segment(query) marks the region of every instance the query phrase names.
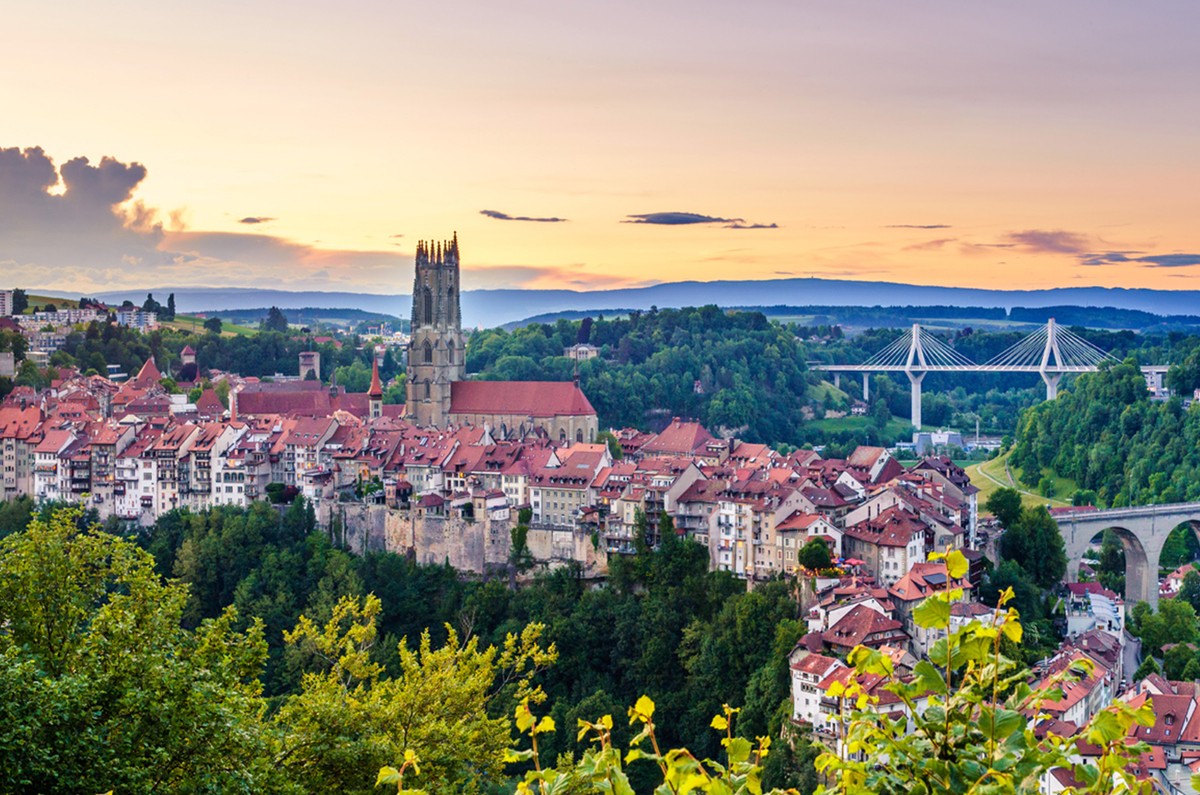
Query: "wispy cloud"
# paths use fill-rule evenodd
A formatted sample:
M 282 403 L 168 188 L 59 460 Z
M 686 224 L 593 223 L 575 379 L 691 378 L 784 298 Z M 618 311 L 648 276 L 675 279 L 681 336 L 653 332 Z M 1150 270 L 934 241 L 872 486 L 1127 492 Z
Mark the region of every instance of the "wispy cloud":
M 901 229 L 934 230 L 953 228 L 949 225 L 945 224 L 890 224 L 884 228 Z
M 268 223 L 277 219 L 273 217 L 259 216 L 247 216 L 239 220 L 239 223 L 249 225 L 254 225 Z
M 1034 253 L 1048 253 L 1081 254 L 1088 251 L 1093 247 L 1089 238 L 1085 235 L 1064 230 L 1040 230 L 1035 229 L 1007 233 L 1004 237 L 1005 242 L 1013 244 L 1019 249 Z
M 1134 256 L 1129 255 L 1141 253 L 1134 251 L 1111 251 L 1109 252 L 1089 254 L 1080 257 L 1080 264 L 1087 266 L 1098 266 L 1124 264 L 1134 264 L 1142 267 L 1161 268 L 1174 268 L 1200 266 L 1200 254 L 1194 253 L 1178 253 L 1154 255 Z
M 672 211 L 628 215 L 621 223 L 662 225 L 671 226 L 702 224 L 723 224 L 724 228 L 744 230 L 749 229 L 778 229 L 778 223 L 748 223 L 742 218 L 727 218 L 689 212 Z
M 957 238 L 940 238 L 919 243 L 909 245 L 904 248 L 905 251 L 924 251 L 939 250 L 948 244 L 957 242 Z
M 569 221 L 565 218 L 555 217 L 545 217 L 515 216 L 502 212 L 494 210 L 481 210 L 480 214 L 497 220 L 548 223 L 560 223 Z

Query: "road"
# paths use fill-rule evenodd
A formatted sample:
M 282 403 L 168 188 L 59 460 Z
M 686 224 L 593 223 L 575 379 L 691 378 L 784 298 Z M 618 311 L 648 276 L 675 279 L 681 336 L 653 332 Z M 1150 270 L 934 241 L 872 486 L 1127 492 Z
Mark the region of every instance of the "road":
M 1123 675 L 1126 681 L 1132 684 L 1134 674 L 1140 664 L 1140 652 L 1141 642 L 1127 631 L 1124 631 L 1123 664 Z

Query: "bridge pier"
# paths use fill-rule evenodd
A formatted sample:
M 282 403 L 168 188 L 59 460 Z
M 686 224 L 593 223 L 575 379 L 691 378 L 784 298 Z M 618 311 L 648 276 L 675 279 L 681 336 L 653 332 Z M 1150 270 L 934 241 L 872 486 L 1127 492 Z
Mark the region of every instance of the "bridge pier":
M 863 402 L 869 403 L 870 398 L 869 395 L 869 373 L 864 371 L 862 375 L 863 381 Z
M 840 384 L 841 372 L 834 372 L 834 378 L 833 383 L 835 387 L 840 389 Z
M 1059 383 L 1062 377 L 1062 373 L 1054 373 L 1042 370 L 1040 374 L 1046 386 L 1046 401 L 1056 400 Z
M 906 373 L 910 381 L 911 389 L 911 420 L 912 424 L 916 430 L 920 430 L 922 424 L 921 411 L 921 402 L 922 396 L 921 383 L 927 372 L 906 370 Z

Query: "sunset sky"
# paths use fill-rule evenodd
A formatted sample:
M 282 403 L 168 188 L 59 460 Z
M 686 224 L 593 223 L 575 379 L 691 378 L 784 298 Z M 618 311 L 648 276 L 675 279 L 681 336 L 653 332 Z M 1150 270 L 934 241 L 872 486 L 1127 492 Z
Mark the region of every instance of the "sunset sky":
M 796 1 L 423 2 L 17 2 L 6 3 L 0 84 L 0 284 L 82 292 L 160 286 L 257 286 L 395 293 L 409 290 L 415 241 L 460 235 L 467 287 L 610 287 L 689 279 L 765 279 L 796 275 L 984 287 L 1125 286 L 1200 290 L 1200 3 Z

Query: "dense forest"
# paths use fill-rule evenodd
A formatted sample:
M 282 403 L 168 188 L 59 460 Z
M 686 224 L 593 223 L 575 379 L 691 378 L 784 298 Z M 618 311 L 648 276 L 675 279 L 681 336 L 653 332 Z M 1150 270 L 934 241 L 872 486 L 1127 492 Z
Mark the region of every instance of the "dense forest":
M 1021 470 L 1025 484 L 1036 484 L 1046 469 L 1072 480 L 1100 505 L 1117 506 L 1200 500 L 1200 408 L 1185 410 L 1179 397 L 1163 402 L 1151 401 L 1135 359 L 1129 359 L 1091 375 L 1080 376 L 1073 389 L 1059 395 L 1057 401 L 1042 403 L 1024 413 L 1017 428 L 1010 463 Z M 1182 386 L 1195 362 L 1194 352 L 1180 369 L 1171 372 L 1170 381 Z
M 537 709 L 566 729 L 541 740 L 545 759 L 582 751 L 573 729 L 577 719 L 621 714 L 643 694 L 657 702 L 661 741 L 713 757 L 722 749 L 709 723 L 728 704 L 740 708 L 738 734 L 777 736 L 791 703 L 787 653 L 804 632 L 790 584 L 775 582 L 750 592 L 729 574 L 708 572 L 706 550 L 669 532 L 661 548 L 616 562 L 607 587 L 595 588 L 572 569 L 560 569 L 514 589 L 505 581 L 463 581 L 450 567 L 420 566 L 392 553 L 350 555 L 315 528 L 311 507 L 300 499 L 284 509 L 257 502 L 252 508 L 173 513 L 129 540 L 91 531 L 82 536 L 103 558 L 123 561 L 117 591 L 128 591 L 149 633 L 164 633 L 145 641 L 147 659 L 133 654 L 124 679 L 108 680 L 109 669 L 68 677 L 67 660 L 97 641 L 86 627 L 55 653 L 64 660 L 49 683 L 32 672 L 44 661 L 0 639 L 0 664 L 25 673 L 9 681 L 0 748 L 11 748 L 18 737 L 35 738 L 1 788 L 18 792 L 13 776 L 28 775 L 46 791 L 68 791 L 96 781 L 95 790 L 144 791 L 153 763 L 127 748 L 110 748 L 85 740 L 118 731 L 109 722 L 122 719 L 134 731 L 152 731 L 154 719 L 138 700 L 180 699 L 178 720 L 251 722 L 254 733 L 236 753 L 222 743 L 205 750 L 232 754 L 256 776 L 280 777 L 296 792 L 367 791 L 378 765 L 391 763 L 379 746 L 377 721 L 339 723 L 330 712 L 351 699 L 326 678 L 338 669 L 321 639 L 369 618 L 374 639 L 357 664 L 378 667 L 374 688 L 406 688 L 415 674 L 412 650 L 476 649 L 503 648 L 510 633 L 530 656 L 506 674 L 499 654 L 477 717 L 497 721 L 512 713 L 522 671 L 540 673 L 530 682 L 547 696 Z M 69 528 L 51 508 L 38 514 L 26 503 L 2 517 L 8 537 L 0 551 L 0 575 L 6 601 L 41 574 L 21 568 L 32 544 L 60 551 L 88 520 L 75 512 Z M 163 663 L 158 643 L 204 653 L 203 664 L 214 666 L 210 704 L 198 705 L 156 678 L 193 675 Z M 440 792 L 491 791 L 504 783 L 497 770 L 471 771 L 470 759 L 442 759 Z M 782 746 L 767 768 L 768 784 L 811 779 L 811 751 L 800 743 L 799 758 Z M 300 743 L 283 764 L 277 758 L 300 734 L 328 733 L 316 749 Z M 127 716 L 91 711 L 117 691 Z M 163 665 L 144 687 L 130 665 Z M 55 737 L 61 730 L 80 738 L 68 754 Z M 653 765 L 629 768 L 635 783 L 654 773 Z M 633 734 L 621 720 L 613 736 L 623 743 Z M 84 551 L 75 551 L 74 562 L 91 570 Z M 53 688 L 66 688 L 63 703 L 56 708 Z M 422 755 L 438 760 L 427 739 Z M 144 563 L 128 546 L 145 549 Z M 462 733 L 486 729 L 463 724 Z

